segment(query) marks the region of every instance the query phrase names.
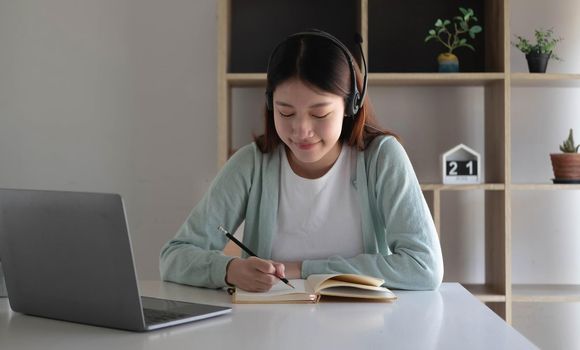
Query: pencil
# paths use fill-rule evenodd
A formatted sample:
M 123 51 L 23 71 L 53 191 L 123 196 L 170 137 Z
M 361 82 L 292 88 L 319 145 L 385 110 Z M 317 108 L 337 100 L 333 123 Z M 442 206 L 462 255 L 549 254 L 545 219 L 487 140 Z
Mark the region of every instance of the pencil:
M 249 255 L 254 257 L 258 256 L 255 254 L 241 242 L 237 239 L 227 230 L 221 225 L 218 228 L 218 230 L 222 231 L 226 236 Z M 296 288 L 287 280 L 288 279 L 282 277 L 276 276 L 278 278 L 287 285 L 294 289 Z

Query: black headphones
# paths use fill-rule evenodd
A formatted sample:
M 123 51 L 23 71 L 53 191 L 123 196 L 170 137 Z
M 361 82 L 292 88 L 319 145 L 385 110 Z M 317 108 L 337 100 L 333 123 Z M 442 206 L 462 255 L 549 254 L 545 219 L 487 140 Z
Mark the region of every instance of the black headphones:
M 362 89 L 362 93 L 359 92 L 356 78 L 356 74 L 354 60 L 351 54 L 346 46 L 334 36 L 326 32 L 316 29 L 312 29 L 310 30 L 296 33 L 289 36 L 275 47 L 268 60 L 267 75 L 270 76 L 270 65 L 272 58 L 276 53 L 282 44 L 292 38 L 303 36 L 313 36 L 325 38 L 341 49 L 345 56 L 349 65 L 351 72 L 351 78 L 352 86 L 351 93 L 347 96 L 345 104 L 345 116 L 353 117 L 354 118 L 362 106 L 366 94 L 368 75 L 368 70 L 361 43 L 362 43 L 362 37 L 357 33 L 355 36 L 355 41 L 358 45 L 365 70 Z M 268 89 L 266 91 L 266 106 L 269 111 L 273 111 L 273 92 Z

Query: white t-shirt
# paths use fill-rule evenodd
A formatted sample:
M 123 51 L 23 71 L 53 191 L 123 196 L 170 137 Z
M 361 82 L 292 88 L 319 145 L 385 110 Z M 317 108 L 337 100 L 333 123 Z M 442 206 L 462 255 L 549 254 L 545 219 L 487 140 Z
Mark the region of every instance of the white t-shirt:
M 351 175 L 356 163 L 356 152 L 350 147 L 344 144 L 337 160 L 326 174 L 316 179 L 309 179 L 303 178 L 294 173 L 289 164 L 285 150 L 282 151 L 280 186 L 277 220 L 277 232 L 273 242 L 271 258 L 276 261 L 300 261 L 308 259 L 324 259 L 334 255 L 350 258 L 363 252 L 361 213 L 358 195 L 351 183 Z

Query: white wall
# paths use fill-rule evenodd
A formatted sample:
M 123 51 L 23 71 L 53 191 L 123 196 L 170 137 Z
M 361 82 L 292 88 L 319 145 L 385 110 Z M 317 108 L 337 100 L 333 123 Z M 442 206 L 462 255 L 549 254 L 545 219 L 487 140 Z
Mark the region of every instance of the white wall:
M 194 204 L 198 201 L 216 172 L 216 6 L 214 1 L 152 0 L 0 0 L 0 187 L 75 190 L 81 191 L 120 192 L 125 198 L 140 278 L 158 279 L 158 256 L 161 245 L 176 232 Z
M 161 245 L 174 234 L 194 204 L 200 199 L 216 172 L 216 5 L 214 1 L 156 0 L 0 0 L 0 187 L 120 192 L 126 200 L 140 278 L 158 278 L 157 258 Z M 483 153 L 483 88 L 382 88 L 372 87 L 369 93 L 384 124 L 400 133 L 421 181 L 439 181 L 438 158 L 441 153 L 461 141 Z M 513 280 L 517 283 L 580 283 L 580 243 L 579 192 L 566 191 L 541 193 L 521 192 L 513 197 Z M 575 128 L 580 142 L 580 88 L 520 89 L 512 90 L 512 138 L 513 178 L 515 182 L 546 182 L 552 177 L 548 154 L 556 150 L 570 127 Z M 442 244 L 446 258 L 446 281 L 482 282 L 484 278 L 483 259 L 483 192 L 443 194 Z M 552 27 L 565 38 L 557 51 L 566 61 L 550 63 L 548 71 L 580 73 L 580 20 L 580 3 L 576 0 L 511 0 L 512 33 L 528 34 L 537 26 Z M 534 341 L 546 348 L 560 347 L 549 327 L 539 328 L 528 320 L 543 317 L 578 325 L 578 308 L 518 304 L 514 309 L 514 325 Z M 233 93 L 234 118 L 256 118 L 253 124 L 235 123 L 234 145 L 240 145 L 250 140 L 249 131 L 260 132 L 260 113 L 263 95 L 262 89 L 238 89 Z M 524 59 L 513 49 L 511 61 L 513 71 L 527 71 Z M 580 338 L 575 334 L 566 334 L 566 346 L 580 348 Z

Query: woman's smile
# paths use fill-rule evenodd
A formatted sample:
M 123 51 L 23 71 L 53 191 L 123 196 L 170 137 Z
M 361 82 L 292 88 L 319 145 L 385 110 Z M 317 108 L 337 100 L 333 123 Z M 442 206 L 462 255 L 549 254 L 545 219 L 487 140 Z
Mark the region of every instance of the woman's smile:
M 312 142 L 294 142 L 298 147 L 299 149 L 304 150 L 309 150 L 315 147 L 321 141 L 316 141 Z

